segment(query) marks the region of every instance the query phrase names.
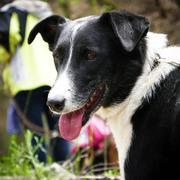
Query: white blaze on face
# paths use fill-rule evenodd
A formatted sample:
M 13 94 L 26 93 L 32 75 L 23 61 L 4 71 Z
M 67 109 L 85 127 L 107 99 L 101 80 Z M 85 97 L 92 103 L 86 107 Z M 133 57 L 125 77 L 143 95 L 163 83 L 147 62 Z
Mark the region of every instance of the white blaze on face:
M 67 62 L 63 70 L 59 73 L 56 81 L 54 85 L 50 91 L 48 96 L 48 100 L 61 101 L 65 100 L 65 105 L 63 111 L 65 113 L 75 110 L 79 106 L 78 102 L 75 101 L 75 84 L 72 79 L 73 75 L 70 64 L 71 61 L 74 48 L 74 40 L 77 34 L 78 30 L 84 26 L 90 21 L 87 21 L 95 18 L 93 16 L 89 17 L 83 18 L 70 22 L 67 23 L 69 23 L 66 28 L 62 35 L 62 36 L 64 40 L 66 35 L 70 40 L 69 45 L 70 43 L 68 54 L 69 52 Z M 57 47 L 59 43 L 59 41 L 58 40 Z
M 72 99 L 73 89 L 73 85 L 71 80 L 67 72 L 68 71 L 65 71 L 59 75 L 58 76 L 58 77 L 54 85 L 51 89 L 48 95 L 48 100 L 53 100 L 61 102 L 64 100 L 65 100 L 65 107 L 64 111 L 66 112 L 67 110 L 67 112 L 69 111 L 69 107 L 72 107 Z

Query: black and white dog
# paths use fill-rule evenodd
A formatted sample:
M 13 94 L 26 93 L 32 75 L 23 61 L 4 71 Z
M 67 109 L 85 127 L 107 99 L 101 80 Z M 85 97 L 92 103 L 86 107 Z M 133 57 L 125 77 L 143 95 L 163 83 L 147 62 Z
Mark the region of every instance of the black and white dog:
M 49 44 L 49 48 L 53 53 L 55 64 L 58 72 L 58 76 L 54 85 L 50 91 L 48 98 L 48 105 L 53 112 L 60 114 L 59 125 L 61 136 L 69 140 L 76 138 L 79 134 L 82 126 L 88 121 L 89 117 L 99 109 L 97 113 L 106 119 L 113 133 L 119 154 L 119 158 L 122 180 L 180 180 L 180 71 L 179 67 L 180 61 L 180 47 L 168 47 L 166 35 L 148 32 L 149 27 L 149 23 L 147 19 L 141 16 L 123 10 L 121 11 L 113 11 L 105 13 L 99 16 L 91 16 L 74 20 L 70 20 L 60 16 L 56 15 L 47 18 L 36 25 L 31 32 L 29 38 L 29 44 L 33 41 L 38 32 L 40 33 L 44 40 Z

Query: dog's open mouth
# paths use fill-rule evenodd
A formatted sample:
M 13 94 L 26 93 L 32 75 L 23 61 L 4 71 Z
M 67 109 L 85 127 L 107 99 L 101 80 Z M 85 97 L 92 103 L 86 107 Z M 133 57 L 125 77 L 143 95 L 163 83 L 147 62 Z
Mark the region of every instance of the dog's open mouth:
M 83 107 L 77 110 L 66 114 L 62 114 L 60 117 L 59 122 L 59 130 L 62 138 L 66 139 L 67 140 L 72 140 L 76 138 L 80 133 L 82 126 L 85 125 L 89 118 L 91 114 L 97 110 L 101 105 L 105 92 L 105 86 L 103 85 L 101 85 L 97 87 L 90 96 L 87 101 Z

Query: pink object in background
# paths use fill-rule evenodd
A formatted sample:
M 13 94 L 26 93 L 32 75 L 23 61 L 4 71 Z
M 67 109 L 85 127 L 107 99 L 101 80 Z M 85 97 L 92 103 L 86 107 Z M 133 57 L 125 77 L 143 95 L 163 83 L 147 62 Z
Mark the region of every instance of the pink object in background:
M 103 144 L 105 139 L 110 133 L 110 131 L 108 127 L 105 123 L 105 121 L 98 116 L 94 115 L 90 120 L 89 124 L 83 129 L 82 130 L 79 137 L 75 143 L 72 149 L 72 153 L 76 153 L 79 147 L 80 148 L 91 147 L 95 149 L 101 149 L 103 148 Z

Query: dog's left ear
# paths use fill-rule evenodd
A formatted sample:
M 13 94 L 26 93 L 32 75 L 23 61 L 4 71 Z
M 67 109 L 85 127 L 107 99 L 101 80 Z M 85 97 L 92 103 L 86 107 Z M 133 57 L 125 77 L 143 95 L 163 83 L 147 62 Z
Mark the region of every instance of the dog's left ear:
M 117 37 L 120 41 L 121 44 L 125 51 L 130 52 L 134 50 L 136 46 L 143 37 L 147 34 L 149 27 L 150 23 L 149 22 L 145 17 L 134 14 L 129 12 L 125 10 L 122 10 L 118 11 L 113 11 L 102 14 L 102 15 L 99 20 L 106 24 L 110 25 L 113 31 Z
M 53 50 L 54 42 L 55 44 L 55 39 L 60 28 L 58 28 L 59 25 L 64 23 L 68 20 L 63 17 L 58 15 L 53 15 L 48 17 L 36 24 L 34 28 L 31 31 L 28 38 L 28 42 L 30 45 L 35 38 L 38 33 L 40 33 L 44 41 L 48 43 L 49 45 L 49 49 L 52 50 Z

